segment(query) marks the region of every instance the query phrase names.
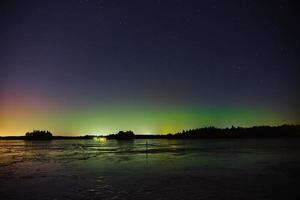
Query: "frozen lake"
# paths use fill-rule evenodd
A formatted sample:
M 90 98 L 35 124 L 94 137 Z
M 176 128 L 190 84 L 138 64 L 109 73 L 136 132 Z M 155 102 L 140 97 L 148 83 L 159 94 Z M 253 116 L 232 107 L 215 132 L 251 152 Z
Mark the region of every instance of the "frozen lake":
M 100 199 L 150 199 L 172 200 L 191 199 L 287 199 L 299 199 L 300 173 L 300 139 L 225 139 L 195 140 L 141 139 L 129 141 L 103 140 L 63 140 L 41 141 L 0 140 L 0 200 L 19 199 L 25 200 L 32 199 L 44 200 L 49 199 Z M 145 149 L 148 142 L 148 151 Z

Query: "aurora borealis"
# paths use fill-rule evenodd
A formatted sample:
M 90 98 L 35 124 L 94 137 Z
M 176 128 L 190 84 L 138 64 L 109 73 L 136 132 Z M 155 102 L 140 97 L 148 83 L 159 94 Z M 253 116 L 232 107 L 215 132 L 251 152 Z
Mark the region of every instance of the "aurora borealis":
M 299 97 L 299 61 L 300 39 L 298 5 L 295 1 L 273 1 L 269 3 L 254 1 L 171 1 L 157 0 L 141 1 L 89 0 L 68 1 L 56 0 L 48 1 L 16 1 L 2 1 L 0 8 L 1 41 L 0 54 L 0 136 L 9 135 L 21 135 L 33 129 L 47 129 L 58 135 L 108 134 L 123 130 L 130 130 L 142 134 L 157 134 L 172 133 L 186 129 L 208 126 L 226 127 L 237 126 L 300 124 Z

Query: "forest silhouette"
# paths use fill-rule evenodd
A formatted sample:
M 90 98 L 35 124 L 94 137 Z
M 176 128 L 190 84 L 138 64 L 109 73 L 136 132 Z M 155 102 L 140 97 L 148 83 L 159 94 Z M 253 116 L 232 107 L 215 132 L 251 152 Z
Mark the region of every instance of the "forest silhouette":
M 34 130 L 31 132 L 27 132 L 25 135 L 25 139 L 28 140 L 48 140 L 52 139 L 53 136 L 51 132 L 50 131 L 38 130 Z
M 280 126 L 256 126 L 248 128 L 238 127 L 225 128 L 207 127 L 194 129 L 186 130 L 173 134 L 170 133 L 165 135 L 136 135 L 131 131 L 120 131 L 119 133 L 106 136 L 109 139 L 154 139 L 158 138 L 177 139 L 203 139 L 208 138 L 206 139 L 213 138 L 270 138 L 293 137 L 300 137 L 300 125 L 284 125 Z
M 237 127 L 233 126 L 230 128 L 224 128 L 208 127 L 200 128 L 185 130 L 172 134 L 152 134 L 148 135 L 134 134 L 134 132 L 130 130 L 126 131 L 120 131 L 116 134 L 104 135 L 99 134 L 95 135 L 75 136 L 55 136 L 49 131 L 39 130 L 35 130 L 31 132 L 27 132 L 24 136 L 12 136 L 0 137 L 0 139 L 14 139 L 37 140 L 66 139 L 92 139 L 96 137 L 103 137 L 109 139 L 125 140 L 134 139 L 173 139 L 197 139 L 230 138 L 287 138 L 300 137 L 300 125 L 282 125 L 280 126 L 255 126 L 246 128 L 242 127 Z

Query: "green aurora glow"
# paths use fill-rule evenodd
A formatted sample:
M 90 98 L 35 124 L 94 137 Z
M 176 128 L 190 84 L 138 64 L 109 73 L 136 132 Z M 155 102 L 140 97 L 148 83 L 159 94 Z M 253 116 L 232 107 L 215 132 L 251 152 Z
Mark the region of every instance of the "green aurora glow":
M 158 107 L 154 106 L 130 105 L 119 105 L 117 106 L 111 106 L 103 107 L 99 106 L 82 109 L 75 109 L 55 111 L 41 112 L 32 113 L 26 116 L 10 116 L 10 119 L 14 118 L 14 120 L 4 120 L 0 125 L 1 135 L 22 135 L 27 131 L 34 129 L 46 129 L 51 131 L 56 135 L 66 135 L 107 134 L 114 133 L 120 130 L 132 130 L 138 134 L 159 134 L 174 133 L 182 130 L 210 126 L 222 127 L 239 126 L 248 127 L 258 125 L 269 125 L 292 124 L 296 124 L 300 121 L 287 114 L 276 113 L 262 109 L 245 108 L 197 107 L 162 106 Z M 0 116 L 3 119 L 9 118 L 5 116 Z

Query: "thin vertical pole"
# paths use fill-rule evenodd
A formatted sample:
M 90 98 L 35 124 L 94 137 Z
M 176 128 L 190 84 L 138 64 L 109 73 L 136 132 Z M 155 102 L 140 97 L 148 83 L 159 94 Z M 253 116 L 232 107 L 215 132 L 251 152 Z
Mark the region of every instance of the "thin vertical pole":
M 146 140 L 146 157 L 148 160 L 148 140 Z

